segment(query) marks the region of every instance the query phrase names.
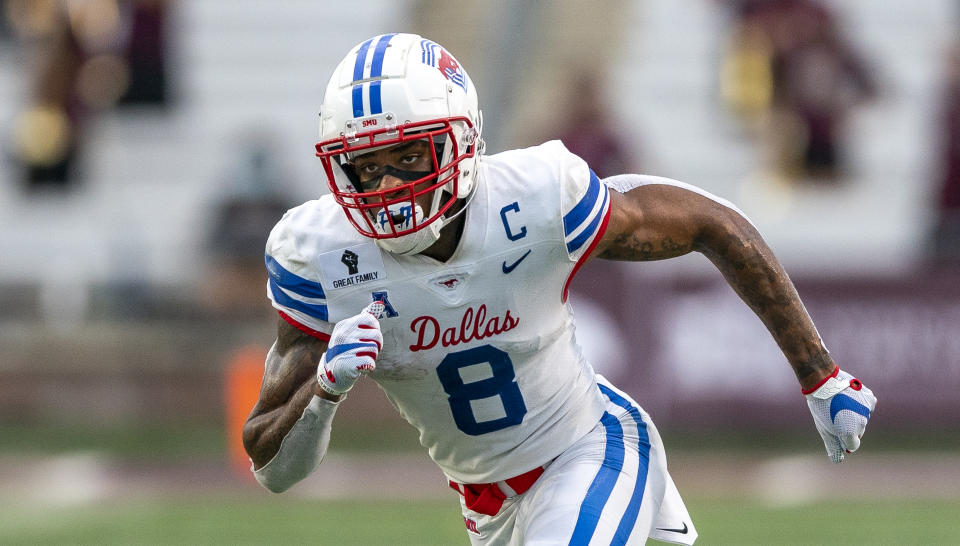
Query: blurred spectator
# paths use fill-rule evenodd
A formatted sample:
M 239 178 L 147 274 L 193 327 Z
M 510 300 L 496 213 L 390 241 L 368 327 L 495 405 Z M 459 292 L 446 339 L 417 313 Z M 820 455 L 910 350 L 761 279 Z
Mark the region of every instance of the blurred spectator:
M 754 122 L 766 106 L 768 110 L 764 117 L 765 133 L 771 147 L 776 170 L 791 179 L 821 182 L 835 182 L 842 173 L 845 160 L 841 131 L 852 108 L 875 96 L 875 83 L 865 64 L 845 41 L 830 9 L 814 0 L 734 0 L 736 21 L 722 75 L 724 96 L 735 110 Z
M 6 47 L 8 46 L 7 41 L 12 41 L 15 36 L 8 17 L 4 16 L 0 16 L 0 45 Z M 0 0 L 0 13 L 6 13 L 11 0 Z
M 283 193 L 284 178 L 266 135 L 257 134 L 244 140 L 237 156 L 242 161 L 226 173 L 226 184 L 230 189 L 213 211 L 213 225 L 207 241 L 213 265 L 212 273 L 204 282 L 203 297 L 207 305 L 214 313 L 239 318 L 273 311 L 264 302 L 267 278 L 264 266 L 264 252 L 267 236 L 285 212 L 295 204 L 291 198 Z
M 960 265 L 960 42 L 952 48 L 947 57 L 945 84 L 938 126 L 941 131 L 940 164 L 939 174 L 941 179 L 938 213 L 933 235 L 933 248 L 934 256 L 937 261 L 954 267 Z
M 772 45 L 768 30 L 764 26 L 765 20 L 750 11 L 749 6 L 742 6 L 736 24 L 732 29 L 726 53 L 721 63 L 720 74 L 720 90 L 724 102 L 746 125 L 752 131 L 757 132 L 772 108 L 773 90 Z
M 129 66 L 129 83 L 125 92 L 119 100 L 119 105 L 150 105 L 163 106 L 169 101 L 169 91 L 167 82 L 166 41 L 167 2 L 160 0 L 140 0 L 129 9 L 129 38 L 122 49 Z
M 82 106 L 77 99 L 76 89 L 79 70 L 83 57 L 82 48 L 69 22 L 66 10 L 59 4 L 51 2 L 31 3 L 12 1 L 6 4 L 5 14 L 25 44 L 33 46 L 37 56 L 34 82 L 29 104 L 18 116 L 14 130 L 15 158 L 23 167 L 25 181 L 29 189 L 41 187 L 64 187 L 73 177 L 74 165 L 79 139 L 77 135 L 81 120 Z
M 8 0 L 3 5 L 5 22 L 11 27 L 33 62 L 33 88 L 27 104 L 17 118 L 13 136 L 16 161 L 22 166 L 27 189 L 65 188 L 78 178 L 75 164 L 82 146 L 85 121 L 89 115 L 113 106 L 122 98 L 129 102 L 158 104 L 166 99 L 166 89 L 163 34 L 166 3 L 162 0 L 142 0 L 131 2 L 112 0 L 95 0 L 67 2 L 48 0 Z
M 560 139 L 569 150 L 583 159 L 600 178 L 630 172 L 639 172 L 632 158 L 636 156 L 637 151 L 630 140 L 619 129 L 619 122 L 611 116 L 602 97 L 601 78 L 592 73 L 582 72 L 575 79 L 569 88 L 566 107 L 561 109 L 562 115 L 555 116 L 561 120 L 562 124 L 547 131 L 546 139 Z

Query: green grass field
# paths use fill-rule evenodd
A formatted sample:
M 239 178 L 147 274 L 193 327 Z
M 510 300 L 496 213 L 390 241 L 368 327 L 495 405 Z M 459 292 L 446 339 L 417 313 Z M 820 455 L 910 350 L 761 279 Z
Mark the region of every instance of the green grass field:
M 445 545 L 468 544 L 456 503 L 444 501 L 415 502 L 315 501 L 279 498 L 264 500 L 215 499 L 191 499 L 150 502 L 120 502 L 80 508 L 55 508 L 31 509 L 6 503 L 0 514 L 0 545 L 82 544 L 103 545 L 124 544 L 216 545 L 255 544 L 394 545 Z M 687 501 L 701 537 L 697 544 L 960 544 L 960 528 L 957 524 L 960 502 L 911 501 L 819 503 L 805 506 L 778 509 L 763 506 L 754 501 L 693 499 Z
M 111 500 L 80 506 L 24 504 L 0 484 L 0 545 L 88 544 L 92 545 L 167 544 L 173 545 L 298 544 L 337 545 L 469 545 L 454 495 L 445 500 L 409 502 L 331 501 L 303 500 L 291 495 L 239 494 L 235 496 L 185 493 L 176 498 L 164 487 L 163 500 L 143 500 L 143 492 L 126 495 L 120 490 Z M 960 497 L 947 501 L 910 499 L 915 491 L 903 490 L 904 499 L 823 502 L 780 508 L 767 506 L 755 499 L 699 497 L 693 488 L 680 488 L 700 534 L 699 544 L 746 544 L 960 544 Z M 189 426 L 148 429 L 89 429 L 0 425 L 0 443 L 8 452 L 6 461 L 15 469 L 19 461 L 30 461 L 50 455 L 95 452 L 104 458 L 107 473 L 114 463 L 162 462 L 169 467 L 224 458 L 222 430 Z M 419 449 L 409 433 L 386 431 L 382 434 L 357 435 L 363 442 L 340 434 L 336 446 L 348 453 L 411 453 Z M 742 442 L 697 440 L 703 435 L 671 435 L 675 455 L 708 452 L 743 459 Z M 811 451 L 809 436 L 783 438 L 783 442 L 768 440 L 769 452 L 751 451 L 750 457 L 761 462 L 774 455 Z M 881 453 L 894 453 L 899 446 L 925 447 L 921 440 L 876 434 L 870 447 Z M 938 452 L 953 453 L 960 444 L 956 433 L 935 446 Z M 886 475 L 875 469 L 865 473 L 874 480 Z M 900 468 L 910 472 L 909 457 Z M 189 490 L 204 492 L 200 483 Z M 948 483 L 957 477 L 941 476 Z

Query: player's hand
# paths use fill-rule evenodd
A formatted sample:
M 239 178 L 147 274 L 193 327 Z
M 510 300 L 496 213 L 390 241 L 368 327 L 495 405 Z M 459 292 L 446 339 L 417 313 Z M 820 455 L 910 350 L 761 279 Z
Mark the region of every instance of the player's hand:
M 328 347 L 319 364 L 317 376 L 320 387 L 327 392 L 334 395 L 342 395 L 351 389 L 361 374 L 368 373 L 375 369 L 375 363 L 383 342 L 379 319 L 384 310 L 384 304 L 376 300 L 357 315 L 338 322 L 332 331 Z
M 803 391 L 818 430 L 824 442 L 828 455 L 832 462 L 839 463 L 843 461 L 846 453 L 852 453 L 859 448 L 861 438 L 871 415 L 876 406 L 877 400 L 872 391 L 851 375 L 838 369 L 813 391 Z

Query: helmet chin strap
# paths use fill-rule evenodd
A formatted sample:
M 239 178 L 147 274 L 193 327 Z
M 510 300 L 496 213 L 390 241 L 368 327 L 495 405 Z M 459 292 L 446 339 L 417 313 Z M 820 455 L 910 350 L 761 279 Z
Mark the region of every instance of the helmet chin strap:
M 424 228 L 412 233 L 398 237 L 386 239 L 376 239 L 376 244 L 386 251 L 396 254 L 406 255 L 417 254 L 427 249 L 439 240 L 443 228 L 464 212 L 476 193 L 476 187 L 474 187 L 459 210 L 450 217 L 442 216 L 434 222 Z M 417 219 L 422 218 L 423 210 L 418 204 L 413 212 Z

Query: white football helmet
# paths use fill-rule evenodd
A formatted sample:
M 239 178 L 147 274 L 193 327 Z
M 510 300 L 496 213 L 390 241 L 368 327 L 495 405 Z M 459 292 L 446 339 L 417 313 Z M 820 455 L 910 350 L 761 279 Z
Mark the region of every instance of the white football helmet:
M 482 120 L 475 89 L 465 70 L 441 45 L 414 34 L 386 34 L 371 38 L 354 47 L 340 63 L 329 81 L 321 108 L 320 140 L 316 145 L 317 156 L 321 159 L 332 194 L 354 227 L 363 235 L 374 239 L 383 249 L 400 254 L 413 254 L 425 250 L 439 238 L 441 228 L 453 218 L 444 216 L 457 200 L 470 197 L 475 187 L 479 159 L 484 146 L 480 136 Z M 363 189 L 351 161 L 361 154 L 417 139 L 426 140 L 432 153 L 433 170 L 421 177 L 407 176 L 403 185 L 383 191 Z M 432 194 L 429 210 L 425 212 L 416 202 L 417 196 Z

